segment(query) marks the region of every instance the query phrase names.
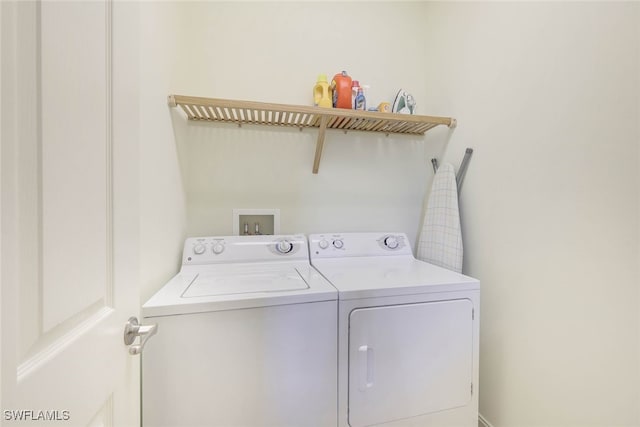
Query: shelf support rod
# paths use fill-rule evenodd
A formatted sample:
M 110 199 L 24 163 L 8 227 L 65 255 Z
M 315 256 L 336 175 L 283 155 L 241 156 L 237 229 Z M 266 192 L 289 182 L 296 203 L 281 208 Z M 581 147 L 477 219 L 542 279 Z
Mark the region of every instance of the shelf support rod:
M 316 145 L 316 149 L 312 173 L 317 174 L 318 172 L 320 160 L 322 153 L 325 136 L 325 133 L 328 121 L 328 116 L 322 115 L 319 126 L 319 131 L 317 140 Z

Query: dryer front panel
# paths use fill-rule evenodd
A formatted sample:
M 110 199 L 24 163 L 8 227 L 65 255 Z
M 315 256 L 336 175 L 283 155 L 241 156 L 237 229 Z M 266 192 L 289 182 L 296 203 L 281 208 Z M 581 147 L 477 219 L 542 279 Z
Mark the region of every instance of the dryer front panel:
M 350 426 L 357 427 L 383 423 L 468 405 L 472 395 L 473 355 L 473 302 L 467 299 L 454 300 L 354 309 L 349 316 L 349 353 L 348 418 Z

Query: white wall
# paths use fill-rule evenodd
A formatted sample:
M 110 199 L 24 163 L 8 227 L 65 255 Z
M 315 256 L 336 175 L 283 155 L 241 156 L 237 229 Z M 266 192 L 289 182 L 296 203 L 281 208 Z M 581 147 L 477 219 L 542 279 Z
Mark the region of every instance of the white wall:
M 396 3 L 388 2 L 328 3 L 156 3 L 143 3 L 142 93 L 143 175 L 143 285 L 147 296 L 176 271 L 184 235 L 230 234 L 232 208 L 281 208 L 283 233 L 391 229 L 407 231 L 414 240 L 419 226 L 425 189 L 432 179 L 429 158 L 443 154 L 457 167 L 467 145 L 475 149 L 461 198 L 465 244 L 465 272 L 482 280 L 481 361 L 480 411 L 497 427 L 524 426 L 640 425 L 639 367 L 640 153 L 640 79 L 639 3 Z M 344 69 L 372 88 L 369 101 L 392 98 L 398 86 L 411 90 L 418 100 L 419 113 L 457 117 L 460 126 L 452 133 L 445 129 L 432 131 L 423 138 L 388 138 L 376 135 L 328 133 L 319 175 L 311 175 L 316 132 L 186 123 L 179 110 L 167 110 L 164 98 L 170 93 L 310 105 L 311 89 L 318 73 L 332 74 Z
M 399 87 L 407 89 L 416 97 L 420 114 L 445 115 L 444 109 L 425 110 L 422 104 L 428 95 L 425 91 L 422 17 L 426 9 L 426 4 L 350 3 L 333 4 L 324 3 L 143 2 L 142 7 L 141 89 L 142 163 L 142 273 L 143 301 L 159 288 L 177 271 L 184 236 L 232 234 L 232 209 L 236 208 L 280 208 L 282 233 L 338 231 L 404 230 L 414 242 L 421 221 L 423 197 L 432 178 L 430 158 L 441 155 L 450 132 L 445 127 L 426 137 L 386 136 L 376 134 L 327 132 L 319 175 L 311 174 L 317 131 L 290 129 L 188 123 L 179 109 L 167 109 L 165 98 L 169 93 L 306 105 L 312 105 L 312 88 L 320 72 L 330 77 L 344 69 L 363 84 L 369 84 L 368 102 L 392 101 Z M 402 22 L 409 30 L 391 34 L 388 30 L 388 22 Z M 353 25 L 358 15 L 363 25 Z
M 140 249 L 141 275 L 141 301 L 145 301 L 178 271 L 183 243 L 186 236 L 186 208 L 185 185 L 180 167 L 178 151 L 171 122 L 171 115 L 167 107 L 166 98 L 177 78 L 176 61 L 178 46 L 174 26 L 181 10 L 180 4 L 171 2 L 140 2 L 140 36 L 141 40 L 140 55 L 140 85 L 141 189 L 140 193 L 141 227 Z
M 173 114 L 178 144 L 187 153 L 181 164 L 186 175 L 188 226 L 188 235 L 223 235 L 232 233 L 232 208 L 280 208 L 282 233 L 372 230 L 405 230 L 413 241 L 417 232 L 426 186 L 432 177 L 429 159 L 441 151 L 447 134 L 426 144 L 424 137 L 387 137 L 377 134 L 328 132 L 318 175 L 311 173 L 317 131 L 244 126 L 240 129 L 233 125 L 187 124 L 181 112 Z M 421 113 L 436 115 L 445 111 L 428 111 L 421 107 L 428 95 L 425 90 L 422 17 L 426 9 L 426 4 L 356 3 L 232 3 L 198 2 L 185 5 L 184 22 L 178 23 L 180 46 L 178 59 L 181 79 L 172 89 L 179 94 L 307 105 L 312 105 L 312 88 L 319 73 L 334 74 L 344 69 L 364 84 L 370 85 L 369 104 L 385 100 L 391 101 L 400 87 L 410 90 L 417 99 Z M 406 30 L 390 32 L 389 22 L 401 22 Z
M 495 427 L 522 426 L 640 426 L 638 385 L 639 381 L 639 223 L 640 3 L 481 3 L 431 3 L 425 25 L 429 30 L 427 45 L 432 54 L 427 69 L 429 101 L 459 117 L 459 126 L 448 145 L 447 158 L 457 164 L 467 146 L 476 148 L 463 188 L 461 204 L 465 242 L 465 271 L 482 281 L 480 411 Z

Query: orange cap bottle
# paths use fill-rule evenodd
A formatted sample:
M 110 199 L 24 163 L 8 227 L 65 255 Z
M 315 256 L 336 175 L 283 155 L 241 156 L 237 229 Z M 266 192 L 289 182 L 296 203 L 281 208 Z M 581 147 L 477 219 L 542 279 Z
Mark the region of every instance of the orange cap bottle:
M 348 75 L 346 71 L 344 71 L 335 75 L 331 84 L 333 91 L 333 106 L 336 108 L 352 109 L 352 78 Z

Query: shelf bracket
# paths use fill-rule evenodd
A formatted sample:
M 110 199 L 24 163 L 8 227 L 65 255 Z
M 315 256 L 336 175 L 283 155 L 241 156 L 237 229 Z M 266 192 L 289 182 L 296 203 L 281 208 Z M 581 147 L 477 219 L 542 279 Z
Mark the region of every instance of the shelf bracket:
M 316 149 L 313 167 L 312 171 L 314 175 L 318 173 L 320 160 L 322 153 L 325 136 L 326 129 L 328 121 L 328 116 L 323 115 L 320 120 L 318 136 L 316 144 Z

